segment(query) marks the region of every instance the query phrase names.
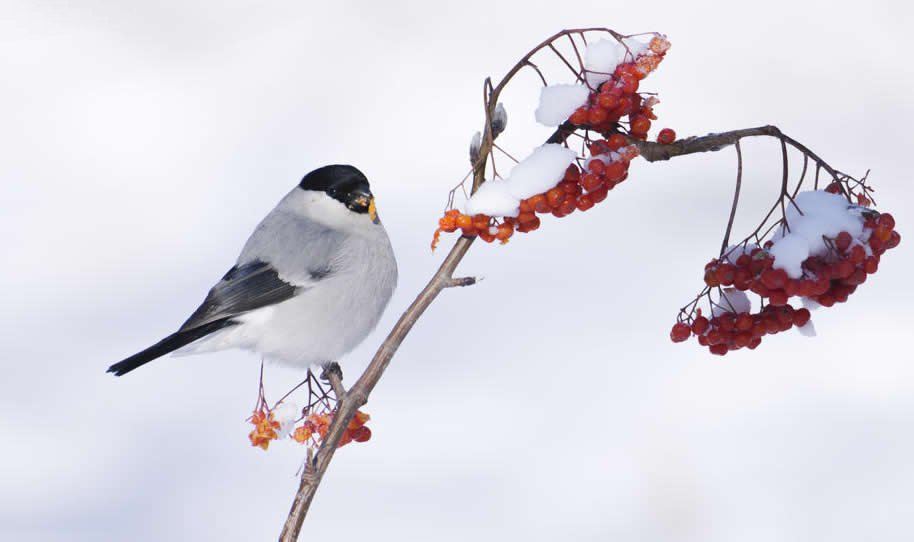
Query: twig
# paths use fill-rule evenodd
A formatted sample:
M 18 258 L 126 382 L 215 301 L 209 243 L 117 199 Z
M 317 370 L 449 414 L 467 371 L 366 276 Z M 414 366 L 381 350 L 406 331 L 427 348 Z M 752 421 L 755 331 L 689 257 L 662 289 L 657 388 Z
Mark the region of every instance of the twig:
M 724 238 L 722 243 L 720 255 L 723 256 L 725 250 L 728 244 L 734 221 L 740 194 L 743 169 L 743 165 L 741 148 L 738 140 L 735 144 L 735 148 L 737 157 L 737 173 L 735 190 L 733 200 Z

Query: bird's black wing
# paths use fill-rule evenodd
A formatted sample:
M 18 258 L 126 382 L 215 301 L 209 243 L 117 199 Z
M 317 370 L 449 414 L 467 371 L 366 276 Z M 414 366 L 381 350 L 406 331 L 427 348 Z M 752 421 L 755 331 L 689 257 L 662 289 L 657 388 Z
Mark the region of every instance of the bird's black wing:
M 218 320 L 222 320 L 290 299 L 298 292 L 299 288 L 281 279 L 275 269 L 267 263 L 257 260 L 230 269 L 226 274 L 209 292 L 202 304 L 181 327 L 178 331 L 188 331 Z
M 237 324 L 232 318 L 253 310 L 278 303 L 292 298 L 300 288 L 284 281 L 270 265 L 258 260 L 234 267 L 212 288 L 202 304 L 181 327 L 177 332 L 172 334 L 150 347 L 127 358 L 109 367 L 108 372 L 120 376 L 136 368 L 218 330 Z

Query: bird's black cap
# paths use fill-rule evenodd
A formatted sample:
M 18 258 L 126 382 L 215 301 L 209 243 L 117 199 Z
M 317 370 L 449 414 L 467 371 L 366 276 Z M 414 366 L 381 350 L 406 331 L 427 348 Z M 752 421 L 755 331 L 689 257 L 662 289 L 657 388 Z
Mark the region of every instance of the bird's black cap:
M 299 185 L 302 190 L 320 191 L 341 202 L 354 212 L 368 213 L 372 197 L 368 180 L 362 172 L 350 165 L 329 165 L 317 169 L 304 176 Z

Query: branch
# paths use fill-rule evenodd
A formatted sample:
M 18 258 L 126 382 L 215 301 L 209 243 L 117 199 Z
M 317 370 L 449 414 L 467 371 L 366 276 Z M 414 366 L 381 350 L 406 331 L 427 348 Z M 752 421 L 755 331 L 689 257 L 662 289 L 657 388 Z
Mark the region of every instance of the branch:
M 299 488 L 280 537 L 280 542 L 293 542 L 297 540 L 303 522 L 315 493 L 333 457 L 343 433 L 358 409 L 367 402 L 368 397 L 380 379 L 398 348 L 415 323 L 442 290 L 455 285 L 454 281 L 466 281 L 466 279 L 454 279 L 453 274 L 457 266 L 473 243 L 474 238 L 460 237 L 433 277 L 400 318 L 378 350 L 367 368 L 355 384 L 340 398 L 329 430 L 313 460 L 306 464 L 302 474 Z
M 668 160 L 674 157 L 698 153 L 718 151 L 729 146 L 734 145 L 742 139 L 748 137 L 767 136 L 776 138 L 783 143 L 791 146 L 816 163 L 816 165 L 837 179 L 842 176 L 840 172 L 836 171 L 817 155 L 805 146 L 781 132 L 776 126 L 767 125 L 759 127 L 736 130 L 720 133 L 713 133 L 703 136 L 695 136 L 683 139 L 670 144 L 662 144 L 629 138 L 629 142 L 636 145 L 639 149 L 642 157 L 649 162 Z

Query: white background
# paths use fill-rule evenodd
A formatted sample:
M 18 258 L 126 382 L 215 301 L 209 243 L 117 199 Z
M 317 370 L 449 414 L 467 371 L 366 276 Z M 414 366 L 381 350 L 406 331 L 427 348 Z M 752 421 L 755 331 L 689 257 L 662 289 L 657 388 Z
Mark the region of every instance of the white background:
M 881 207 L 894 213 L 904 240 L 847 304 L 815 313 L 816 339 L 789 332 L 766 340 L 759 349 L 716 358 L 694 344 L 674 345 L 667 338 L 677 310 L 701 287 L 702 266 L 717 253 L 732 191 L 735 160 L 732 150 L 659 164 L 633 163 L 630 179 L 594 210 L 545 225 L 503 247 L 476 244 L 460 271 L 486 277 L 479 286 L 444 293 L 408 337 L 368 405 L 374 439 L 339 452 L 312 508 L 302 540 L 495 540 L 804 541 L 911 540 L 914 490 L 914 367 L 911 362 L 911 129 L 910 10 L 899 2 L 650 2 L 59 2 L 5 0 L 0 25 L 0 228 L 2 239 L 0 342 L 0 539 L 21 541 L 174 540 L 275 540 L 291 502 L 304 449 L 284 441 L 265 452 L 248 446 L 246 418 L 255 399 L 259 362 L 243 351 L 160 360 L 119 380 L 104 372 L 108 365 L 174 331 L 230 265 L 253 226 L 308 170 L 327 163 L 353 163 L 368 174 L 400 262 L 400 286 L 378 331 L 342 362 L 346 376 L 354 377 L 443 257 L 427 247 L 448 191 L 465 173 L 467 141 L 481 126 L 482 78 L 499 77 L 529 48 L 561 28 L 608 25 L 621 32 L 664 31 L 674 45 L 659 71 L 642 84 L 661 93 L 656 127 L 673 126 L 681 136 L 774 123 L 844 171 L 860 175 L 869 168 Z M 779 183 L 776 143 L 747 142 L 745 233 Z M 525 75 L 513 97 L 506 95 L 512 151 L 522 156 L 549 131 L 532 123 L 537 81 Z M 295 370 L 267 367 L 273 398 L 301 377 Z

